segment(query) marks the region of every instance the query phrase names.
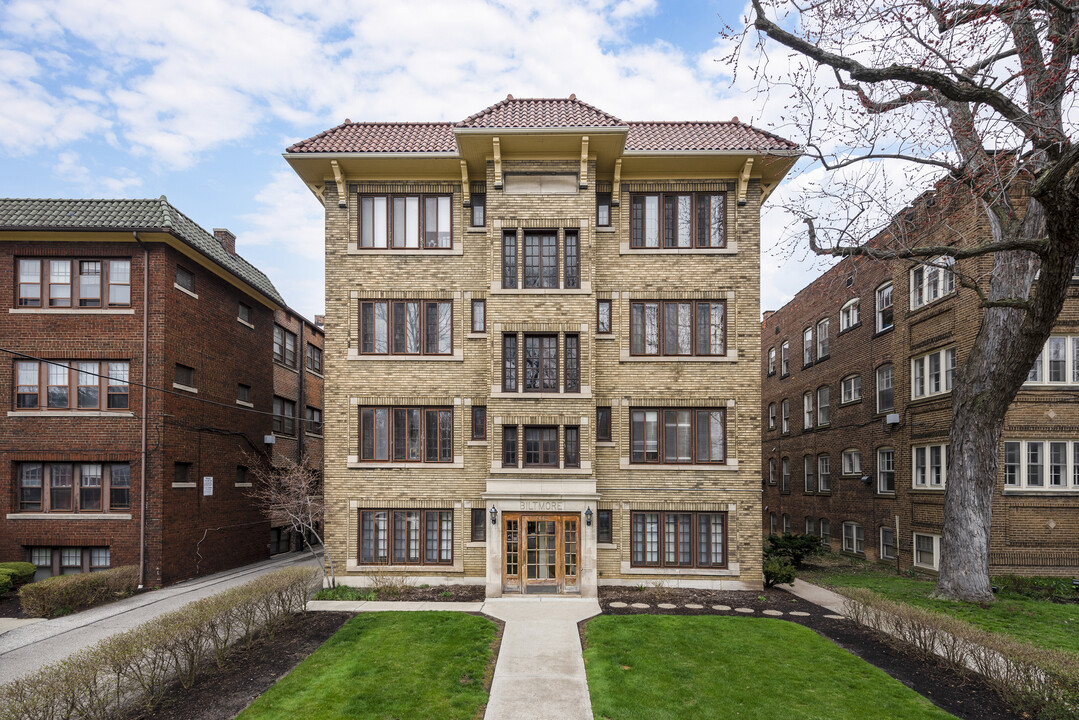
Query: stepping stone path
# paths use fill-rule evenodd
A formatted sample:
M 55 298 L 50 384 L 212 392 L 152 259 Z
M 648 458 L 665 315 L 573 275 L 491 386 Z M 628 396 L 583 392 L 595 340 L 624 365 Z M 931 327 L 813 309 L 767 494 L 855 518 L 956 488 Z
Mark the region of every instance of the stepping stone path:
M 703 609 L 703 606 L 699 604 L 691 603 L 687 603 L 684 607 L 687 609 L 695 609 L 693 610 Z
M 735 608 L 735 612 L 749 614 L 755 613 L 754 609 L 750 608 Z
M 764 615 L 775 616 L 781 616 L 784 614 L 780 611 L 771 609 L 767 609 L 762 611 Z
M 610 607 L 615 608 L 623 608 L 627 607 L 627 603 L 618 601 L 615 601 L 610 603 Z
M 846 619 L 844 616 L 835 614 L 825 614 L 823 617 L 830 619 L 841 620 Z
M 810 613 L 799 611 L 790 611 L 789 614 L 796 617 L 809 617 Z
M 663 609 L 676 609 L 678 606 L 674 604 L 668 603 L 659 603 L 656 607 Z
M 733 608 L 728 605 L 712 605 L 711 609 L 722 612 L 728 612 L 732 611 L 744 614 L 754 614 L 756 609 L 745 607 Z M 613 601 L 609 603 L 609 607 L 619 609 L 629 607 L 642 610 L 651 608 L 649 604 L 639 602 L 628 604 L 622 601 Z M 780 617 L 784 615 L 783 611 L 772 609 L 766 609 L 760 612 L 764 615 L 774 617 Z M 793 617 L 810 617 L 812 613 L 796 610 L 786 612 Z M 679 605 L 671 603 L 658 603 L 657 608 L 665 610 L 677 609 Z M 703 605 L 695 603 L 686 603 L 682 606 L 686 609 L 697 610 L 705 609 Z M 844 620 L 845 616 L 834 614 L 827 614 L 822 617 L 837 620 Z
M 733 608 L 727 605 L 715 605 L 711 608 L 718 611 L 729 611 Z
M 645 603 L 633 603 L 631 607 L 638 609 L 647 609 L 651 606 Z

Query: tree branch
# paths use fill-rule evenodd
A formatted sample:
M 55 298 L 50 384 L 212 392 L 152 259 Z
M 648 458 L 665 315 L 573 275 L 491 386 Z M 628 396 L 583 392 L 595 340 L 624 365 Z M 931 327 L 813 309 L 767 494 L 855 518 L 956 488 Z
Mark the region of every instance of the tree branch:
M 944 256 L 960 259 L 967 259 L 1004 251 L 1025 250 L 1042 257 L 1048 252 L 1051 246 L 1047 238 L 1031 240 L 1020 238 L 1011 238 L 978 244 L 972 247 L 962 248 L 944 245 L 933 245 L 894 249 L 887 249 L 869 246 L 865 244 L 854 246 L 840 246 L 825 248 L 818 241 L 814 218 L 803 218 L 807 228 L 810 249 L 816 254 L 837 257 L 862 256 L 880 260 L 907 259 L 917 259 Z
M 921 164 L 940 167 L 946 170 L 954 176 L 961 174 L 962 170 L 948 162 L 929 158 L 907 155 L 899 153 L 878 153 L 872 152 L 832 163 L 828 161 L 825 155 L 816 144 L 810 143 L 804 147 L 813 150 L 808 155 L 820 161 L 826 170 L 837 170 L 864 161 L 882 159 L 896 159 Z

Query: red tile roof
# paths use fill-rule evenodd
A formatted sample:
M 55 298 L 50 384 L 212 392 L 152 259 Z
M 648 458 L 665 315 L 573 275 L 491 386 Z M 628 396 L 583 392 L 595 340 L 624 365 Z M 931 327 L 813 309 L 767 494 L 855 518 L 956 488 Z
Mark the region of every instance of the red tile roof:
M 625 122 L 571 96 L 565 99 L 516 99 L 511 96 L 458 123 L 354 123 L 350 121 L 286 148 L 288 153 L 400 153 L 457 152 L 454 129 L 491 128 L 558 128 L 595 127 L 627 130 L 626 151 L 674 151 L 743 150 L 755 152 L 797 149 L 797 145 L 780 137 L 735 120 L 727 122 Z

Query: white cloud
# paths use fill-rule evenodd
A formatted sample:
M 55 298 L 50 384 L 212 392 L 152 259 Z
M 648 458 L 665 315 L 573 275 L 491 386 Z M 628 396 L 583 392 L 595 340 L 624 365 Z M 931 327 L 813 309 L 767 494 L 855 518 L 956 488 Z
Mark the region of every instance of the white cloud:
M 253 198 L 258 207 L 255 212 L 241 215 L 240 219 L 248 225 L 238 235 L 239 246 L 267 246 L 280 248 L 287 253 L 313 259 L 321 259 L 324 255 L 324 209 L 306 186 L 298 180 L 291 170 L 282 170 L 275 173 L 269 183 L 261 188 Z
M 127 196 L 129 191 L 142 186 L 143 180 L 124 168 L 116 168 L 122 176 L 109 176 L 94 172 L 84 164 L 78 152 L 68 152 L 58 153 L 54 168 L 56 177 L 63 182 L 76 186 L 82 197 L 120 197 Z

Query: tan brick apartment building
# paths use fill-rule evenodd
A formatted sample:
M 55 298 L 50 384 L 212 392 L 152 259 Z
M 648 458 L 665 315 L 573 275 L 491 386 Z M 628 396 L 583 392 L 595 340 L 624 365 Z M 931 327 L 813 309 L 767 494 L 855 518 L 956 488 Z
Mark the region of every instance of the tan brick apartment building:
M 0 200 L 0 290 L 9 305 L 0 322 L 3 352 L 0 375 L 6 407 L 0 426 L 0 558 L 34 561 L 41 576 L 142 564 L 145 585 L 162 584 L 267 558 L 272 549 L 271 524 L 247 499 L 249 460 L 268 452 L 267 437 L 278 436 L 277 451 L 293 453 L 306 436 L 300 432 L 303 406 L 321 406 L 321 378 L 308 374 L 307 388 L 320 388 L 305 401 L 299 391 L 306 341 L 321 346 L 321 333 L 303 329 L 265 275 L 235 254 L 235 237 L 225 229 L 209 234 L 162 198 L 155 200 Z M 293 332 L 291 355 L 274 360 L 277 329 Z M 290 421 L 270 416 L 278 398 L 291 399 L 298 415 Z
M 934 572 L 939 566 L 954 367 L 963 362 L 977 332 L 981 312 L 974 292 L 961 288 L 950 271 L 906 262 L 883 263 L 849 258 L 835 265 L 762 323 L 762 457 L 765 483 L 763 532 L 819 533 L 835 550 Z M 1079 287 L 1070 293 L 1043 356 L 1006 417 L 994 500 L 990 558 L 991 573 L 1079 574 L 1079 394 Z M 945 191 L 924 195 L 871 242 L 888 244 L 897 241 L 956 245 L 989 237 L 985 219 L 968 198 L 941 185 Z M 971 277 L 984 278 L 992 264 L 985 258 L 961 263 L 957 269 Z
M 326 483 L 328 548 L 348 582 L 363 584 L 371 572 L 401 572 L 434 583 L 484 583 L 488 593 L 596 593 L 598 583 L 636 584 L 656 580 L 716 587 L 759 587 L 762 580 L 759 533 L 759 209 L 799 154 L 795 145 L 739 122 L 624 122 L 571 96 L 567 99 L 507 99 L 458 123 L 345 123 L 287 149 L 286 159 L 326 209 L 327 307 Z

